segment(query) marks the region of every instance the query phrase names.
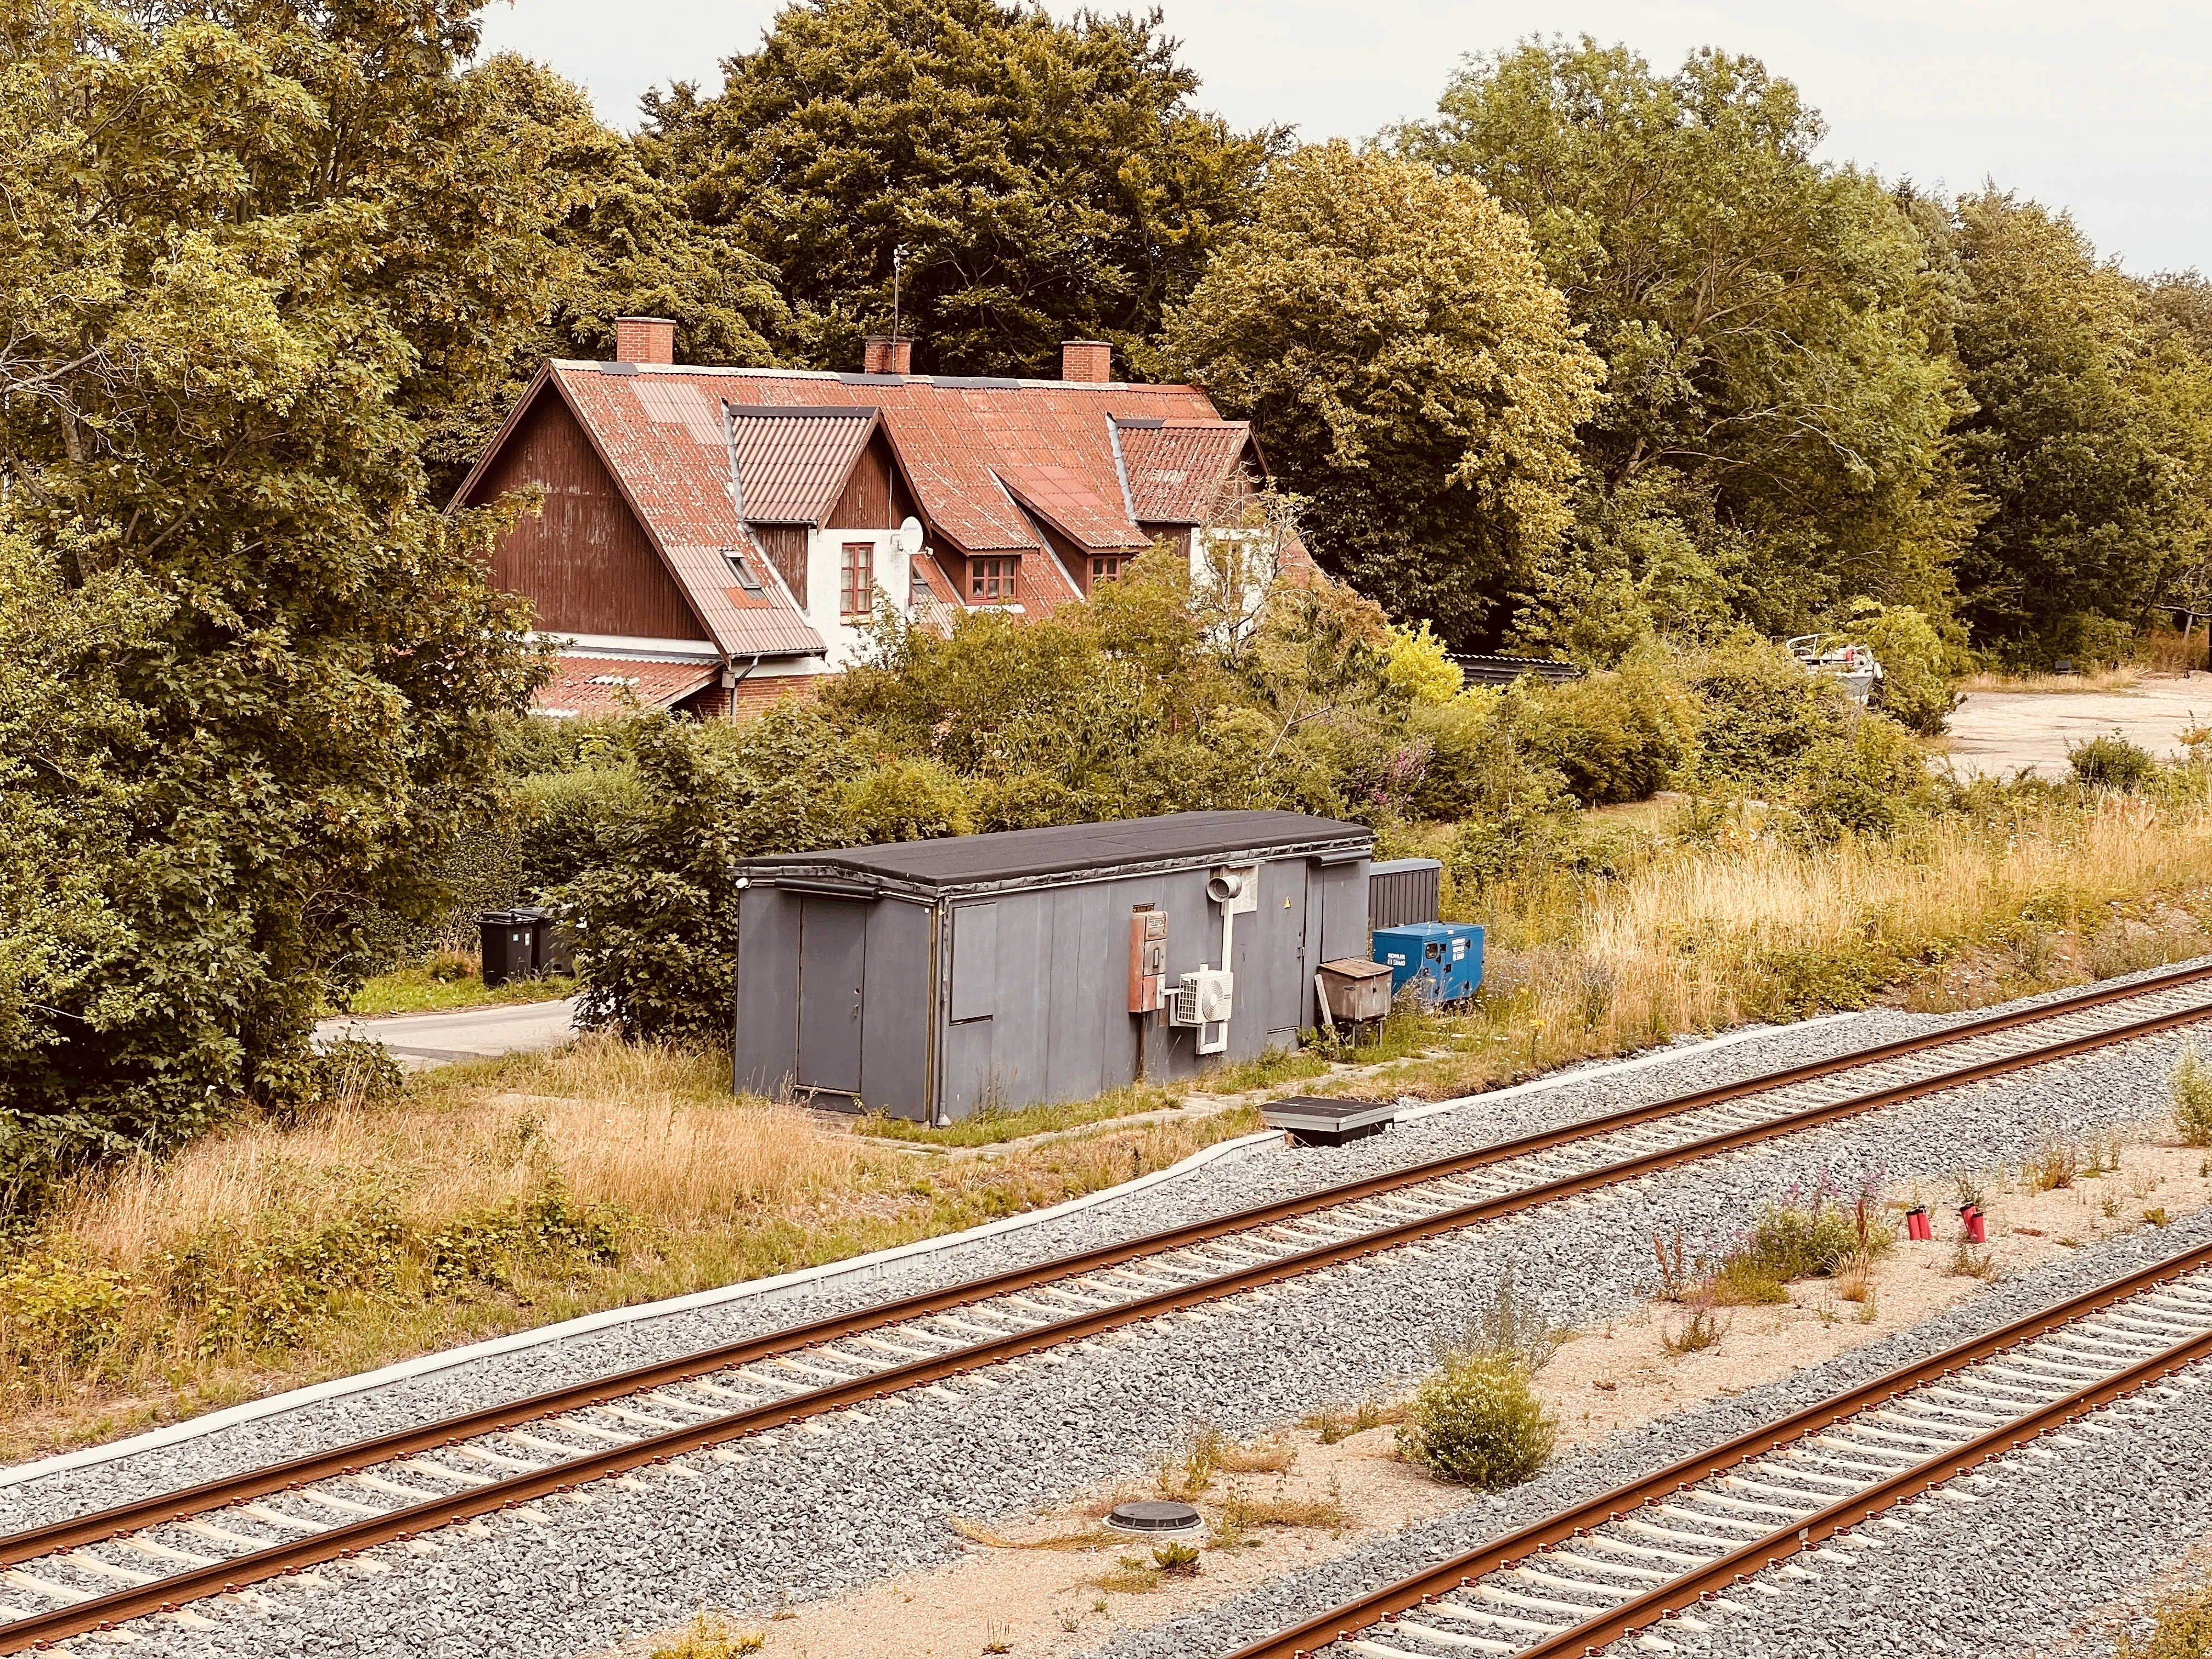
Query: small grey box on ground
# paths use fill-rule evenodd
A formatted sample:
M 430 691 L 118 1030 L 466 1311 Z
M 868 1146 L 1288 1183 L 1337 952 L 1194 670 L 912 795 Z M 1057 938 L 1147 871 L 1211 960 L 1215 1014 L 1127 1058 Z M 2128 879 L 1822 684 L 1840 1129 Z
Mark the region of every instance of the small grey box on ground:
M 1321 963 L 1318 981 L 1332 1019 L 1357 1023 L 1386 1018 L 1391 1010 L 1392 970 L 1387 964 L 1356 958 L 1343 958 Z
M 1267 1103 L 1261 1109 L 1263 1123 L 1286 1131 L 1297 1144 L 1335 1146 L 1385 1131 L 1395 1118 L 1395 1103 L 1358 1099 L 1295 1097 Z

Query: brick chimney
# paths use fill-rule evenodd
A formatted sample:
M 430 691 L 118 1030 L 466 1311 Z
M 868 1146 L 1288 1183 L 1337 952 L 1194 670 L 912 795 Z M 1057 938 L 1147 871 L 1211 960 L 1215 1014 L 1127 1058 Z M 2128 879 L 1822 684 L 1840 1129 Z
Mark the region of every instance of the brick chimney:
M 908 337 L 868 336 L 865 341 L 863 372 L 871 374 L 906 375 L 910 374 L 912 340 Z
M 642 317 L 623 317 L 616 319 L 616 361 L 632 363 L 672 364 L 675 322 L 670 319 Z
M 1061 377 L 1062 381 L 1098 384 L 1109 383 L 1112 378 L 1110 346 L 1105 343 L 1085 340 L 1063 341 Z

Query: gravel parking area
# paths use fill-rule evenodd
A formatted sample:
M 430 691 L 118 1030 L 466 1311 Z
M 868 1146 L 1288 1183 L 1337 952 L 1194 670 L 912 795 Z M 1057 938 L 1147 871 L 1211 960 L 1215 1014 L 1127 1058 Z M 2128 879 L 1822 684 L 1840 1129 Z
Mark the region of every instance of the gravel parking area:
M 2132 691 L 2107 693 L 1972 692 L 1950 718 L 1948 759 L 1962 776 L 1982 775 L 2002 778 L 2025 771 L 2055 779 L 2070 775 L 2067 747 L 2116 732 L 2163 759 L 2173 759 L 2183 752 L 2179 733 L 2189 727 L 2212 722 L 2212 674 L 2146 678 Z
M 700 1605 L 763 1607 L 815 1596 L 960 1553 L 948 1513 L 988 1520 L 1024 1513 L 1150 1462 L 1197 1419 L 1247 1435 L 1294 1419 L 1320 1402 L 1389 1392 L 1425 1366 L 1434 1340 L 1456 1333 L 1506 1272 L 1557 1321 L 1589 1325 L 1638 1304 L 1650 1273 L 1650 1235 L 1680 1226 L 1692 1238 L 1731 1235 L 1792 1183 L 1942 1175 L 2014 1161 L 2053 1128 L 2075 1134 L 2155 1115 L 2185 1033 L 2154 1038 L 1817 1130 L 1136 1329 L 754 1441 L 726 1463 L 702 1456 L 327 1569 L 327 1586 L 294 1580 L 203 1606 L 208 1626 L 140 1626 L 147 1654 L 562 1655 L 681 1620 Z M 896 1288 L 1037 1257 L 1585 1115 L 1946 1022 L 1887 1012 L 1808 1028 L 1439 1115 L 1335 1154 L 1266 1147 L 1115 1207 L 914 1263 Z M 1537 1483 L 1258 1599 L 1265 1606 L 1218 1611 L 1206 1632 L 1136 1638 L 1115 1655 L 1196 1655 L 1336 1597 L 1351 1575 L 1394 1577 L 1424 1551 L 1458 1547 L 1516 1518 L 1785 1410 L 1840 1377 L 2018 1313 L 2141 1253 L 2163 1254 L 2212 1222 L 2201 1216 L 2154 1235 L 2126 1236 L 2021 1277 L 1934 1322 L 1719 1407 L 1630 1433 L 1564 1462 Z M 741 1304 L 553 1346 L 488 1374 L 471 1369 L 349 1402 L 342 1412 L 293 1414 L 9 1492 L 11 1526 L 379 1427 L 827 1310 L 786 1304 L 748 1311 Z

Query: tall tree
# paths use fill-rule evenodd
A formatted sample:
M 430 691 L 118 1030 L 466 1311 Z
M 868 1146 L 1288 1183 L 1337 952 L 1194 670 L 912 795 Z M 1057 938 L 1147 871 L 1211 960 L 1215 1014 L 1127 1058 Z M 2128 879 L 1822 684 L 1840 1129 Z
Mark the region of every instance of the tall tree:
M 56 935 L 18 867 L 0 864 L 0 958 L 50 963 L 33 996 L 0 1013 L 0 1142 L 65 1124 L 76 1144 L 176 1136 L 236 1093 L 281 1098 L 310 1079 L 307 1036 L 324 997 L 358 974 L 365 918 L 425 914 L 437 896 L 425 865 L 490 797 L 495 716 L 520 703 L 534 671 L 521 608 L 487 591 L 481 520 L 448 521 L 427 505 L 417 448 L 424 426 L 472 399 L 543 304 L 530 187 L 483 139 L 485 100 L 457 70 L 477 44 L 471 0 L 406 0 L 375 8 L 0 0 L 0 165 L 10 210 L 0 221 L 0 471 L 5 481 L 0 637 L 27 642 L 0 698 L 6 822 L 42 824 L 74 850 L 36 880 L 78 882 L 101 933 L 89 941 Z M 76 696 L 100 718 L 96 766 L 61 717 Z
M 1606 400 L 1580 434 L 1589 475 L 1575 537 L 1547 573 L 1554 623 L 1589 629 L 1591 603 L 1634 608 L 1634 595 L 1659 592 L 1662 610 L 1692 608 L 1722 579 L 1742 612 L 1771 629 L 1787 626 L 1851 593 L 1943 606 L 1948 564 L 1972 526 L 1972 512 L 1946 447 L 1948 425 L 1964 408 L 1954 368 L 1931 344 L 1944 313 L 1911 226 L 1873 179 L 1812 159 L 1825 128 L 1793 86 L 1752 58 L 1704 49 L 1665 76 L 1627 49 L 1584 39 L 1528 42 L 1494 56 L 1470 58 L 1451 81 L 1436 119 L 1401 131 L 1404 152 L 1483 183 L 1504 207 L 1528 220 L 1547 272 L 1608 366 Z M 1615 619 L 1595 627 L 1625 639 L 1637 631 Z
M 1965 453 L 1978 488 L 1994 507 L 1958 569 L 1965 610 L 1979 639 L 2017 653 L 2040 655 L 2076 649 L 2084 616 L 2141 627 L 2202 539 L 2211 382 L 2183 326 L 2160 327 L 2142 289 L 2097 254 L 2069 216 L 1992 188 L 1958 202 L 1953 238 L 1970 294 L 1955 335 L 1976 412 L 1960 423 Z M 2186 292 L 2169 295 L 2170 310 L 2187 318 Z
M 1299 150 L 1271 168 L 1255 222 L 1227 237 L 1188 304 L 1170 313 L 1163 347 L 1167 362 L 1207 387 L 1228 411 L 1251 418 L 1284 487 L 1309 498 L 1305 522 L 1319 555 L 1365 592 L 1399 615 L 1427 618 L 1455 645 L 1479 641 L 1500 595 L 1557 544 L 1568 522 L 1576 427 L 1593 413 L 1602 364 L 1583 346 L 1530 245 L 1527 230 L 1472 179 L 1340 143 Z
M 434 485 L 449 488 L 471 465 L 529 379 L 547 357 L 598 358 L 612 355 L 615 318 L 624 315 L 663 316 L 676 321 L 678 361 L 707 365 L 764 367 L 777 362 L 769 339 L 788 333 L 789 321 L 772 270 L 721 228 L 694 223 L 672 186 L 647 174 L 631 142 L 599 122 L 583 91 L 543 64 L 501 53 L 469 71 L 470 89 L 484 101 L 482 142 L 497 155 L 499 167 L 526 182 L 542 264 L 544 319 L 515 342 L 502 374 L 427 435 Z
M 862 334 L 889 330 L 894 319 L 894 253 L 905 250 L 898 280 L 901 329 L 916 335 L 916 367 L 977 374 L 1054 374 L 1062 338 L 1103 338 L 1138 362 L 1164 309 L 1188 292 L 1221 230 L 1244 217 L 1260 168 L 1281 141 L 1275 131 L 1243 136 L 1189 103 L 1198 83 L 1152 14 L 1054 21 L 1042 9 L 977 0 L 802 0 L 782 9 L 758 51 L 725 60 L 722 92 L 705 98 L 689 84 L 649 99 L 641 149 L 654 173 L 678 187 L 700 222 L 728 228 L 778 270 L 796 316 L 795 349 L 820 367 L 855 367 Z

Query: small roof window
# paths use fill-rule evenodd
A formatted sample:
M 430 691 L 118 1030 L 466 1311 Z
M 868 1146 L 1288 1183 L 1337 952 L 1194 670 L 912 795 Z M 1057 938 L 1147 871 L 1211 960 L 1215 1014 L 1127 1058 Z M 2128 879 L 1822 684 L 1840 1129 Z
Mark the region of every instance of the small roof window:
M 738 585 L 750 596 L 757 598 L 763 596 L 764 589 L 762 579 L 743 550 L 732 548 L 723 548 L 721 552 Z

